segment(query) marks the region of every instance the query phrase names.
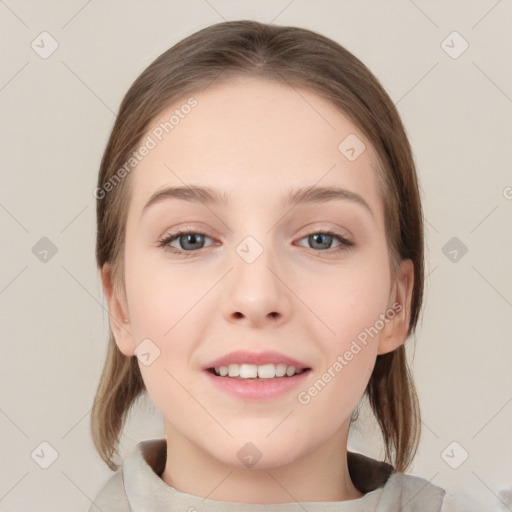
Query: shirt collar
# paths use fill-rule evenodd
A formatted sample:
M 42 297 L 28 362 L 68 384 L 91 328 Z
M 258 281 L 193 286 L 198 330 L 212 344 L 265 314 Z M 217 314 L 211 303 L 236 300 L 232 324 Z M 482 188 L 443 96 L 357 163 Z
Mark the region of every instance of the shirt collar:
M 167 452 L 166 438 L 147 440 L 139 443 L 125 462 L 123 468 L 123 475 L 125 490 L 132 512 L 146 512 L 150 510 L 178 509 L 187 510 L 215 511 L 222 510 L 228 512 L 260 512 L 271 510 L 278 512 L 288 512 L 308 509 L 308 503 L 301 503 L 302 507 L 296 502 L 271 505 L 230 502 L 206 499 L 202 497 L 181 492 L 166 484 L 160 477 L 165 467 Z M 394 471 L 392 466 L 384 462 L 380 462 L 360 454 L 348 451 L 347 460 L 350 475 L 354 484 L 365 496 L 359 499 L 342 502 L 316 502 L 316 506 L 321 505 L 321 510 L 328 511 L 340 510 L 340 504 L 343 503 L 343 512 L 358 512 L 367 508 L 378 503 L 382 489 Z M 315 502 L 310 502 L 310 509 L 314 509 Z

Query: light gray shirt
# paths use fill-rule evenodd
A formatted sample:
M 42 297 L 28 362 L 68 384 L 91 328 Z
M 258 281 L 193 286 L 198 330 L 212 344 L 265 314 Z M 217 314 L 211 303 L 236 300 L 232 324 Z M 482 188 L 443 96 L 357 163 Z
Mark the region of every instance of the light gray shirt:
M 289 512 L 444 512 L 442 507 L 445 494 L 445 490 L 419 477 L 396 472 L 392 466 L 354 452 L 347 451 L 347 461 L 351 480 L 364 496 L 360 499 L 337 502 L 298 502 L 274 504 L 261 504 L 243 503 L 212 500 L 178 491 L 164 482 L 160 477 L 165 467 L 167 451 L 166 439 L 154 439 L 140 442 L 122 466 L 107 481 L 89 508 L 87 512 L 164 512 L 169 511 L 198 512 L 262 512 L 266 511 Z

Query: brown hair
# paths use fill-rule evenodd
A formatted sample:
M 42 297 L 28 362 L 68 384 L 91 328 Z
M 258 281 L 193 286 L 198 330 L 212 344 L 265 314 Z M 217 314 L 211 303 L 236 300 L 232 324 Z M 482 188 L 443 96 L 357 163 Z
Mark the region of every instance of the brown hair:
M 96 258 L 99 270 L 107 263 L 111 265 L 114 290 L 124 295 L 124 237 L 128 206 L 130 201 L 129 174 L 109 189 L 105 184 L 113 182 L 156 116 L 178 99 L 207 86 L 220 76 L 253 76 L 273 80 L 295 87 L 303 87 L 327 99 L 354 122 L 371 142 L 380 160 L 377 175 L 381 183 L 381 192 L 384 203 L 388 243 L 393 273 L 401 259 L 411 259 L 414 266 L 414 283 L 411 302 L 409 334 L 413 334 L 421 307 L 424 275 L 422 211 L 415 167 L 409 142 L 395 106 L 376 78 L 362 62 L 335 41 L 303 28 L 270 25 L 247 20 L 217 23 L 190 35 L 162 54 L 136 79 L 124 97 L 102 159 L 98 177 Z M 418 399 L 406 359 L 405 346 L 401 345 L 391 352 L 377 356 L 376 363 L 363 397 L 367 397 L 381 430 L 386 450 L 385 458 L 403 473 L 410 465 L 416 452 L 421 429 Z M 94 401 L 91 417 L 93 441 L 101 457 L 113 471 L 117 468 L 111 457 L 116 452 L 127 413 L 134 402 L 146 390 L 136 357 L 127 357 L 120 353 L 111 330 L 106 361 Z

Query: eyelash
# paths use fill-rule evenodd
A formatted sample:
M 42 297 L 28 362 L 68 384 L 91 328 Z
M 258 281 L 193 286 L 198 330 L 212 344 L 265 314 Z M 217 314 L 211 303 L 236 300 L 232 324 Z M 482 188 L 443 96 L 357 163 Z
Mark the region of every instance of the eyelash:
M 194 257 L 200 249 L 193 251 L 183 251 L 174 247 L 169 246 L 168 244 L 173 241 L 184 235 L 193 234 L 200 235 L 209 238 L 209 236 L 202 232 L 195 230 L 181 230 L 170 234 L 159 240 L 158 247 L 163 247 L 164 250 L 174 254 L 182 255 L 186 257 Z M 301 238 L 301 240 L 309 236 L 317 234 L 328 235 L 332 236 L 340 242 L 340 244 L 337 248 L 324 250 L 314 252 L 329 253 L 331 252 L 336 253 L 347 250 L 355 244 L 353 242 L 345 238 L 342 234 L 332 230 L 326 230 L 324 231 L 315 231 Z

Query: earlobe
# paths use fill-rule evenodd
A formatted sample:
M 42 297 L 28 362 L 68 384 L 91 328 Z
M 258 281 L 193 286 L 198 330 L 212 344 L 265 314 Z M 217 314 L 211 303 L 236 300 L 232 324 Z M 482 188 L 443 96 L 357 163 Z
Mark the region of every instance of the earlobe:
M 409 326 L 411 314 L 411 306 L 412 294 L 414 283 L 414 266 L 412 260 L 408 259 L 402 261 L 397 276 L 396 281 L 393 286 L 393 290 L 390 296 L 390 302 L 386 314 L 388 321 L 381 332 L 378 348 L 378 355 L 384 354 L 392 351 L 396 349 L 406 341 L 409 333 Z
M 112 268 L 109 264 L 105 264 L 101 270 L 101 277 L 104 293 L 107 301 L 110 326 L 119 350 L 126 356 L 134 356 L 135 345 L 131 333 L 130 324 L 124 298 L 118 296 L 114 288 Z

